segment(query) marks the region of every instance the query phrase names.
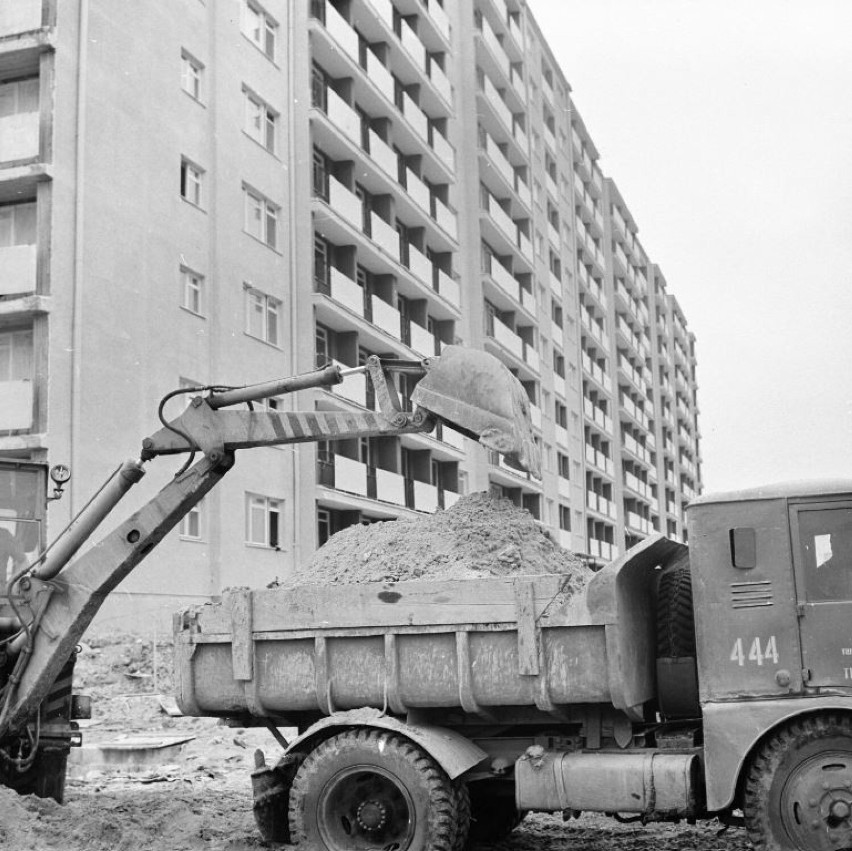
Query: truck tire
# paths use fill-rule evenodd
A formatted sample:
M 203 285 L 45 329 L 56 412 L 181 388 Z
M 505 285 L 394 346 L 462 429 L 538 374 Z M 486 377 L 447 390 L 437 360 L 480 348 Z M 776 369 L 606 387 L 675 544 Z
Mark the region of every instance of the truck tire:
M 467 845 L 467 849 L 473 849 L 481 844 L 497 842 L 508 837 L 526 816 L 526 812 L 518 811 L 515 805 L 515 789 L 512 781 L 496 780 L 483 780 L 468 784 L 470 796 L 470 827 Z
M 657 658 L 694 657 L 696 652 L 691 580 L 688 561 L 688 557 L 684 557 L 669 568 L 665 569 L 660 577 L 657 596 Z
M 292 844 L 314 851 L 365 851 L 378 848 L 391 848 L 395 851 L 454 851 L 463 816 L 458 789 L 430 756 L 402 736 L 383 730 L 359 728 L 342 732 L 324 741 L 309 753 L 295 775 L 289 798 L 289 820 Z
M 797 720 L 777 732 L 766 741 L 751 761 L 745 783 L 743 808 L 748 835 L 755 851 L 817 851 L 852 848 L 852 720 L 842 715 L 822 715 Z

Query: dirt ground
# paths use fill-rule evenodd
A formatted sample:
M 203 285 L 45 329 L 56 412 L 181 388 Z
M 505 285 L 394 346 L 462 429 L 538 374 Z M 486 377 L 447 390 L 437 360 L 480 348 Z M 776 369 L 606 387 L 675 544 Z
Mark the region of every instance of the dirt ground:
M 264 848 L 253 821 L 250 781 L 254 749 L 260 747 L 272 758 L 278 747 L 266 729 L 240 730 L 220 725 L 216 720 L 172 717 L 161 706 L 160 693 L 168 694 L 171 687 L 171 654 L 167 643 L 158 645 L 155 685 L 152 643 L 129 638 L 91 641 L 84 646 L 78 662 L 76 689 L 93 695 L 93 718 L 84 731 L 84 743 L 95 744 L 134 734 L 153 736 L 193 736 L 179 753 L 165 752 L 157 764 L 133 771 L 74 764 L 64 806 L 0 789 L 0 847 L 7 851 L 243 851 Z M 563 823 L 560 817 L 531 815 L 507 841 L 484 847 L 482 851 L 626 851 L 744 851 L 748 846 L 742 830 L 734 829 L 718 837 L 719 825 L 622 825 L 603 817 L 589 816 Z

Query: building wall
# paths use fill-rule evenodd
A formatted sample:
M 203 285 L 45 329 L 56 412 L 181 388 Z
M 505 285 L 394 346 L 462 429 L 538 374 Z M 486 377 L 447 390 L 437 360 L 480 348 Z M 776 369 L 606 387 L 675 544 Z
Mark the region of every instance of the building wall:
M 452 433 L 240 451 L 235 469 L 205 500 L 192 525 L 173 532 L 109 602 L 100 620 L 102 627 L 165 628 L 175 606 L 211 597 L 229 585 L 261 585 L 285 575 L 330 533 L 350 523 L 405 516 L 451 503 L 466 491 L 490 489 L 529 509 L 565 545 L 602 563 L 653 530 L 684 538 L 683 507 L 701 488 L 694 343 L 682 311 L 636 237 L 638 229 L 614 182 L 601 173 L 596 147 L 571 98 L 571 90 L 527 8 L 514 0 L 370 0 L 185 2 L 179 8 L 88 0 L 23 0 L 0 12 L 0 85 L 15 114 L 0 116 L 0 217 L 24 202 L 37 205 L 33 227 L 24 208 L 0 253 L 0 343 L 16 352 L 0 382 L 9 421 L 0 423 L 0 457 L 70 463 L 74 476 L 65 499 L 50 504 L 49 531 L 59 531 L 123 458 L 138 455 L 141 438 L 157 429 L 156 406 L 168 391 L 196 384 L 238 385 L 313 370 L 320 356 L 354 367 L 369 353 L 421 359 L 456 341 L 495 353 L 519 378 L 529 394 L 545 467 L 541 482 L 511 470 L 470 441 Z M 362 378 L 330 391 L 305 391 L 279 399 L 279 410 L 363 411 L 369 401 Z M 275 545 L 246 543 L 249 494 L 279 518 Z M 181 461 L 160 458 L 127 501 L 126 512 L 140 505 L 168 480 Z M 275 212 L 275 243 L 255 227 L 246 190 Z M 185 402 L 178 396 L 164 411 L 173 417 Z

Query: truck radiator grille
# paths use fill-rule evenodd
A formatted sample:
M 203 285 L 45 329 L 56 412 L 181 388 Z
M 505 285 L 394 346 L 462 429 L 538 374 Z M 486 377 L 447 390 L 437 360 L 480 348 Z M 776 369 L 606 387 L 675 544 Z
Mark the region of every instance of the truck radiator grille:
M 773 605 L 773 593 L 771 582 L 767 581 L 739 582 L 731 583 L 731 602 L 734 609 L 758 607 L 765 607 Z

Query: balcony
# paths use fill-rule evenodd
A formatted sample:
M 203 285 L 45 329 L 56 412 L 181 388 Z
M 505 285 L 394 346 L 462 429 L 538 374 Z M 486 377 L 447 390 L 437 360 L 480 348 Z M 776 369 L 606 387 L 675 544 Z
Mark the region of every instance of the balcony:
M 457 214 L 436 197 L 433 199 L 434 209 L 433 217 L 436 222 L 453 240 L 458 240 Z
M 410 324 L 410 348 L 424 356 L 431 357 L 438 354 L 437 345 L 437 341 L 434 335 L 418 324 L 412 321 Z
M 522 339 L 510 328 L 494 316 L 493 321 L 493 325 L 489 335 L 520 360 L 524 360 L 524 344 Z
M 450 23 L 446 12 L 442 6 L 435 0 L 429 0 L 428 5 L 428 13 L 434 22 L 437 28 L 444 38 L 449 41 L 450 37 Z
M 486 99 L 498 115 L 505 126 L 508 132 L 512 133 L 513 123 L 512 114 L 510 109 L 506 104 L 501 94 L 488 76 L 483 75 L 481 84 L 481 88 L 484 94 Z
M 369 152 L 371 157 L 385 173 L 389 177 L 395 182 L 398 178 L 398 158 L 394 150 L 371 129 L 369 132 Z
M 4 163 L 37 158 L 40 154 L 39 131 L 40 112 L 35 111 L 8 115 L 0 118 L 0 163 Z
M 646 535 L 651 533 L 652 530 L 650 521 L 633 512 L 628 511 L 626 514 L 626 518 L 627 526 L 632 530 Z
M 428 512 L 435 512 L 439 506 L 439 501 L 438 488 L 431 484 L 414 480 L 413 484 L 414 508 L 419 511 Z
M 376 213 L 372 211 L 371 216 L 371 236 L 372 240 L 397 262 L 400 262 L 399 245 L 399 235 L 393 226 L 388 223 Z
M 342 183 L 332 175 L 329 179 L 329 195 L 328 202 L 331 208 L 346 220 L 359 232 L 363 230 L 363 210 L 362 201 Z
M 535 372 L 540 372 L 540 357 L 534 346 L 524 342 L 523 355 L 523 359 L 530 367 Z
M 37 284 L 37 245 L 14 245 L 0 248 L 0 295 L 14 295 L 35 292 Z
M 506 78 L 510 78 L 510 61 L 504 50 L 500 41 L 489 24 L 487 19 L 483 17 L 481 20 L 481 31 L 483 40 L 493 57 L 496 63 Z
M 410 169 L 406 169 L 406 188 L 409 195 L 422 210 L 428 215 L 430 215 L 431 209 L 431 194 L 427 185 Z
M 31 379 L 0 381 L 0 432 L 27 432 L 32 430 L 33 422 L 34 385 Z
M 482 147 L 490 161 L 501 175 L 509 186 L 514 186 L 514 169 L 495 141 L 484 129 L 481 136 Z
M 402 100 L 402 113 L 417 135 L 428 145 L 429 140 L 429 130 L 428 119 L 426 115 L 407 93 L 403 93 Z
M 371 298 L 373 319 L 373 324 L 385 332 L 394 339 L 400 340 L 401 324 L 400 315 L 399 311 L 374 294 Z
M 331 3 L 325 1 L 323 12 L 323 21 L 328 32 L 357 65 L 359 61 L 359 42 L 358 35 L 355 31 Z
M 330 271 L 330 284 L 329 295 L 335 301 L 360 316 L 364 317 L 364 291 L 351 279 L 337 269 L 332 267 Z
M 438 92 L 448 104 L 452 104 L 453 100 L 452 93 L 452 87 L 450 82 L 444 71 L 436 61 L 430 60 L 430 70 L 429 75 L 432 82 Z
M 330 121 L 348 137 L 353 144 L 360 148 L 361 142 L 361 124 L 358 114 L 330 87 L 327 91 L 327 109 L 326 113 Z
M 408 23 L 404 17 L 401 21 L 401 29 L 400 40 L 403 47 L 421 71 L 426 71 L 426 49 L 416 33 Z
M 8 0 L 0 5 L 0 38 L 42 28 L 42 0 Z
M 484 208 L 489 214 L 496 225 L 506 238 L 512 245 L 516 245 L 518 229 L 515 222 L 493 195 L 486 193 L 484 200 Z
M 530 418 L 533 426 L 541 430 L 542 424 L 542 413 L 541 409 L 537 406 L 531 403 L 530 406 Z
M 433 150 L 442 163 L 452 172 L 455 170 L 455 150 L 446 138 L 437 130 L 433 126 L 431 134 L 431 145 Z
M 432 287 L 434 275 L 433 265 L 426 255 L 424 254 L 412 244 L 408 249 L 409 260 L 408 269 L 420 280 L 429 287 Z
M 500 289 L 510 297 L 513 301 L 518 302 L 519 298 L 520 285 L 509 270 L 505 268 L 501 262 L 495 257 L 491 257 L 490 260 L 488 273 L 493 281 L 497 284 Z
M 452 277 L 442 270 L 437 269 L 435 274 L 434 287 L 440 295 L 456 307 L 460 307 L 460 288 L 458 282 Z
M 366 53 L 366 71 L 369 78 L 375 84 L 390 103 L 394 103 L 395 87 L 392 72 L 386 67 L 385 67 L 372 51 L 368 49 Z
M 334 455 L 331 466 L 332 474 L 332 483 L 328 485 L 338 490 L 366 497 L 368 493 L 367 478 L 367 466 L 362 463 L 341 455 Z
M 376 476 L 376 493 L 379 500 L 392 503 L 404 507 L 406 504 L 406 485 L 404 477 L 397 473 L 379 468 L 375 470 Z

